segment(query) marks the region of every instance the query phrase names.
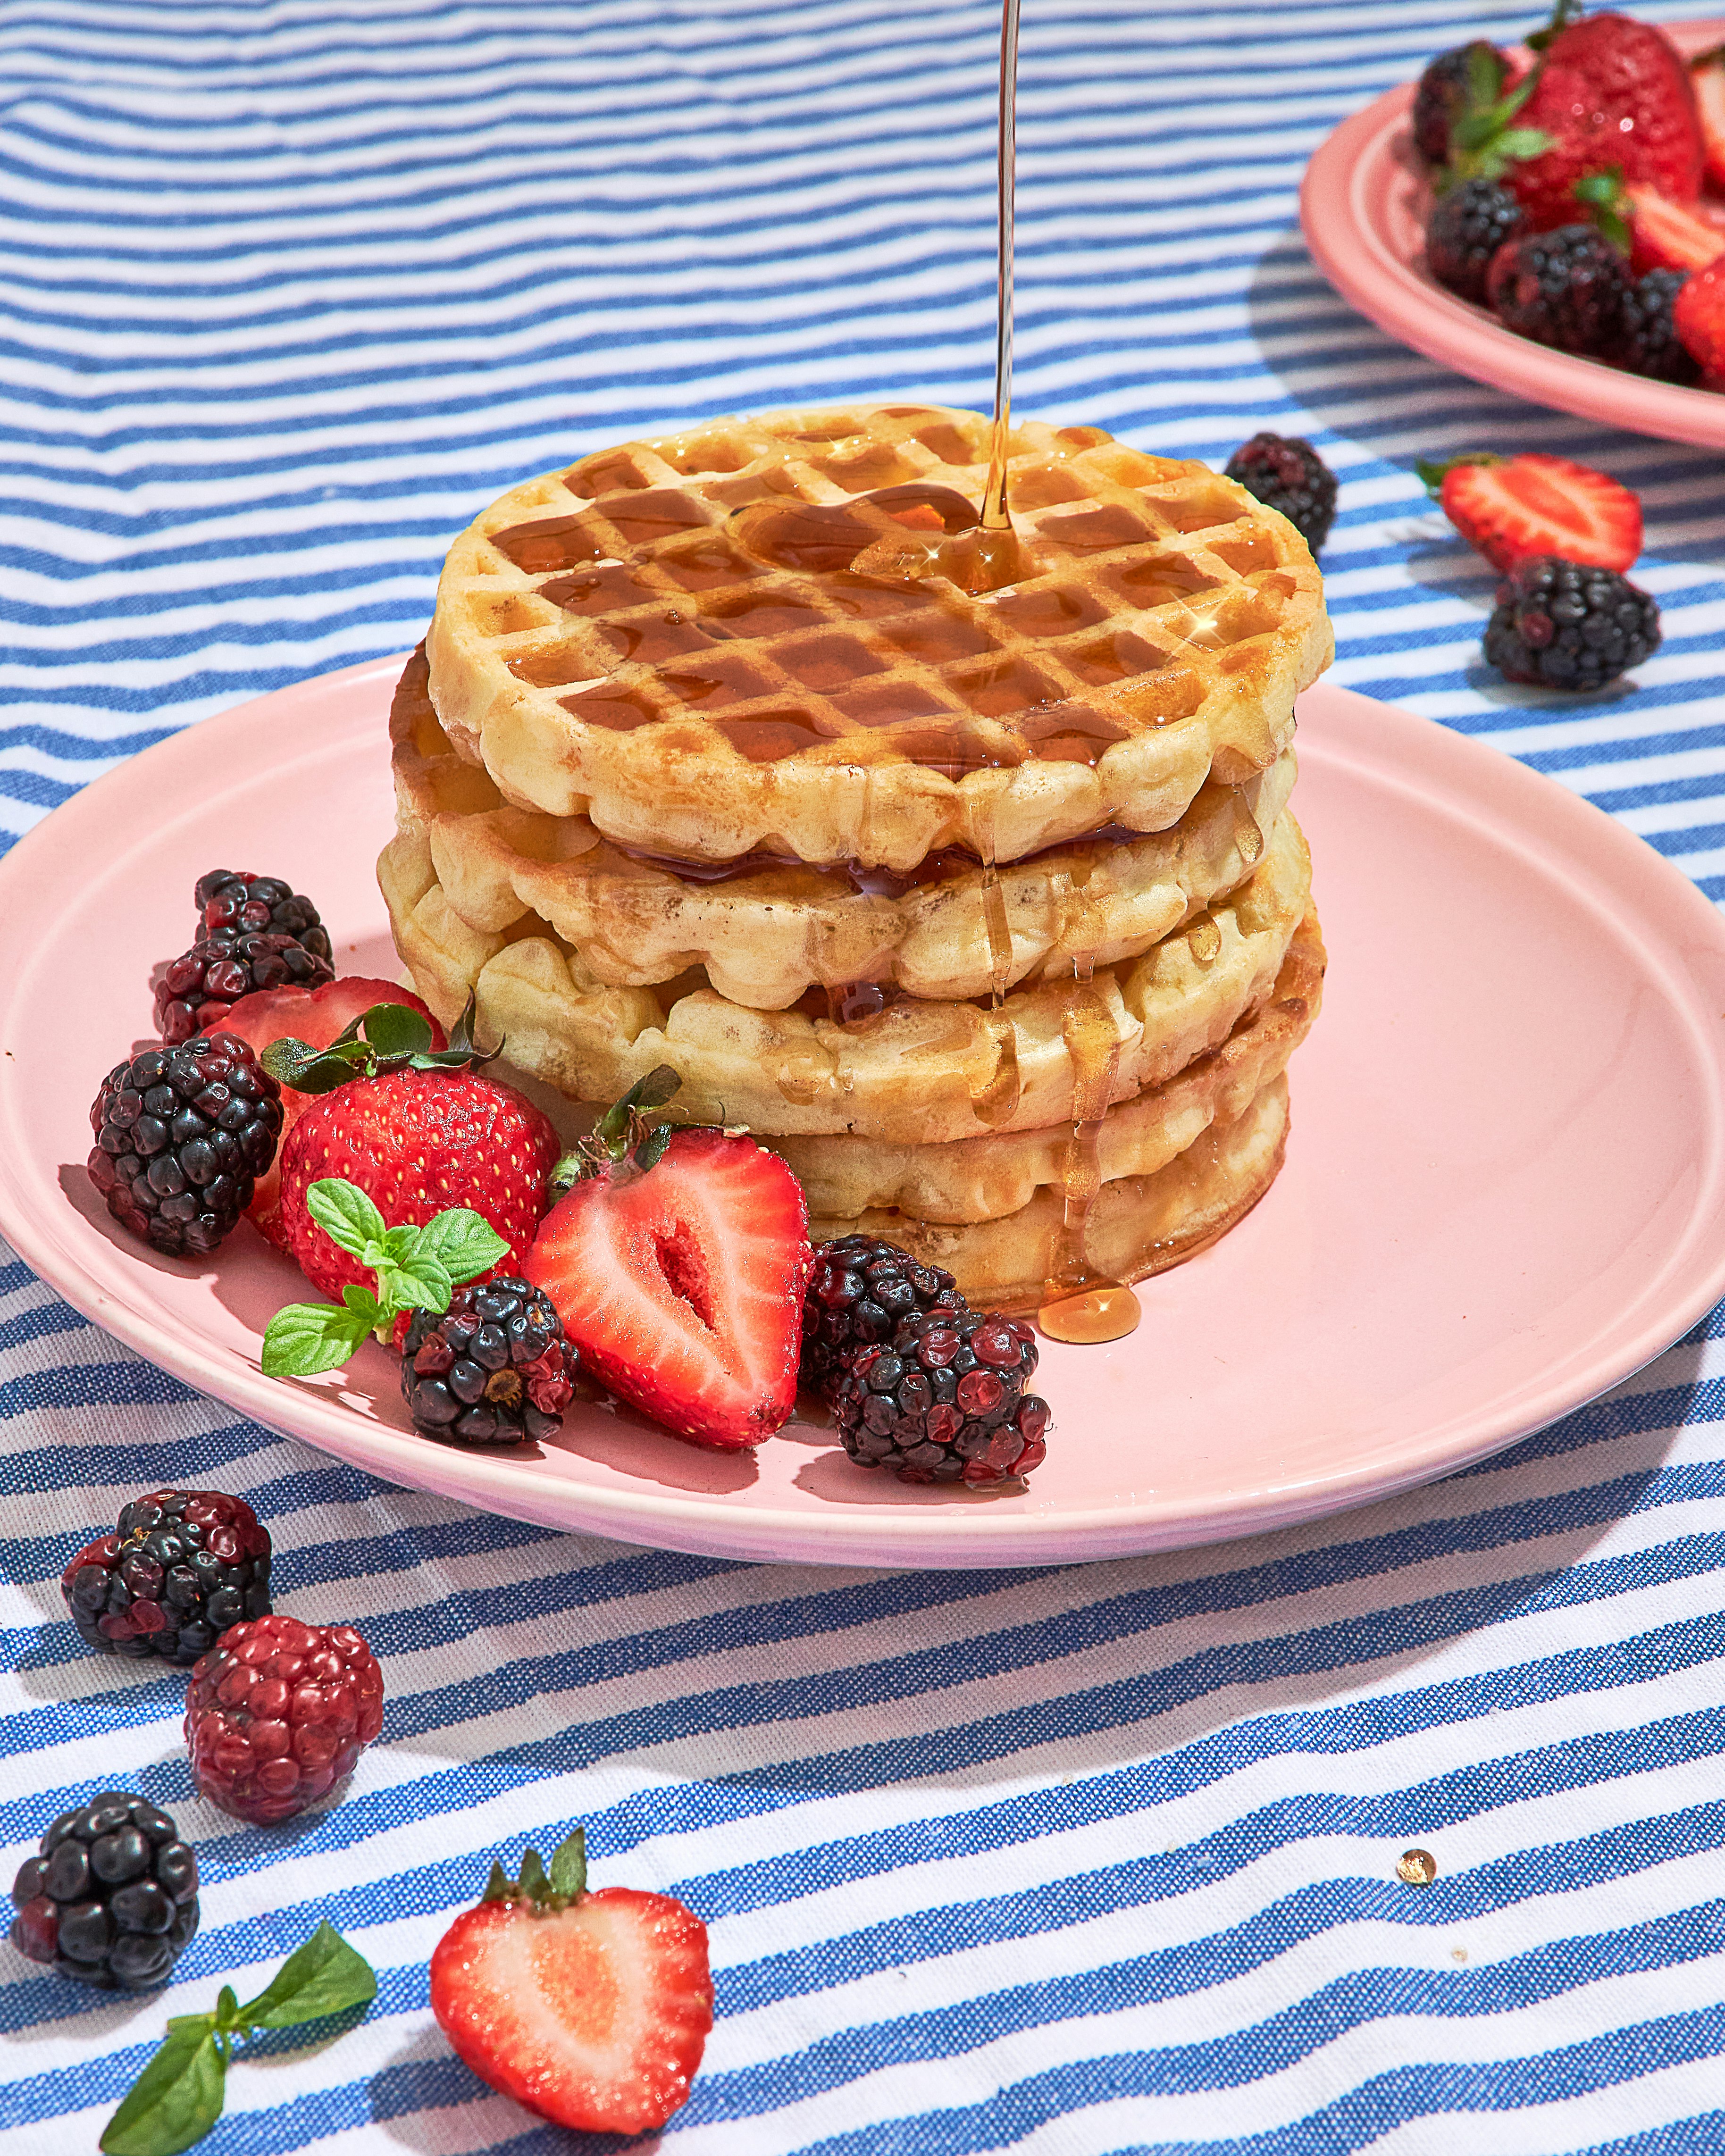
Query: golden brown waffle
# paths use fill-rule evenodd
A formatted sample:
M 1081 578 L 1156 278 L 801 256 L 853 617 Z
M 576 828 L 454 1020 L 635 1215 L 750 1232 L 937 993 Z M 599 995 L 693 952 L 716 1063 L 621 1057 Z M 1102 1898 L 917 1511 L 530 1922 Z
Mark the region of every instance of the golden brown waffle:
M 1291 524 L 1203 465 L 1146 455 L 1095 429 L 1020 423 L 1012 433 L 1009 490 L 1022 553 L 1011 586 L 974 591 L 974 545 L 963 532 L 984 486 L 988 424 L 976 414 L 926 406 L 867 405 L 706 424 L 679 435 L 608 449 L 511 490 L 450 547 L 428 640 L 432 700 L 458 752 L 486 767 L 509 802 L 559 818 L 583 814 L 619 844 L 696 861 L 726 861 L 756 851 L 906 872 L 945 846 L 1006 862 L 1115 823 L 1155 831 L 1175 824 L 1207 780 L 1237 786 L 1275 762 L 1291 739 L 1294 698 L 1327 664 L 1332 648 L 1316 566 Z
M 501 934 L 535 914 L 579 952 L 588 971 L 610 987 L 658 985 L 701 966 L 716 993 L 758 1009 L 785 1009 L 813 988 L 876 984 L 925 998 L 987 994 L 997 980 L 983 870 L 966 854 L 934 856 L 908 886 L 888 873 L 754 860 L 694 877 L 611 845 L 585 817 L 560 819 L 506 806 L 488 775 L 454 754 L 429 704 L 424 659 L 417 654 L 403 675 L 391 719 L 400 827 L 424 832 L 443 895 L 471 929 Z M 1207 784 L 1173 830 L 1076 841 L 1004 868 L 999 874 L 997 929 L 1006 942 L 998 984 L 1072 978 L 1076 965 L 1111 965 L 1145 951 L 1250 875 L 1294 784 L 1292 752 L 1237 789 Z
M 762 1141 L 786 1160 L 805 1188 L 812 1214 L 850 1219 L 885 1210 L 898 1210 L 929 1223 L 977 1223 L 1019 1211 L 1041 1190 L 1062 1186 L 1067 1168 L 1070 1124 L 1050 1129 L 999 1133 L 947 1144 L 899 1144 L 850 1136 L 769 1137 Z M 1192 1146 L 1209 1125 L 1235 1121 L 1255 1096 L 1282 1073 L 1321 1009 L 1325 953 L 1317 915 L 1309 911 L 1291 943 L 1270 998 L 1247 1014 L 1221 1047 L 1191 1062 L 1165 1083 L 1109 1109 L 1096 1133 L 1096 1168 L 1101 1183 L 1154 1173 Z
M 1187 1260 L 1234 1226 L 1264 1195 L 1281 1165 L 1288 1123 L 1287 1081 L 1279 1075 L 1253 1096 L 1234 1120 L 1210 1124 L 1188 1147 L 1153 1173 L 1122 1177 L 1101 1186 L 1085 1219 L 1084 1260 L 1095 1276 L 1130 1283 Z M 954 1274 L 958 1289 L 978 1307 L 1010 1312 L 1035 1309 L 1044 1301 L 1048 1278 L 1068 1257 L 1062 1241 L 1063 1200 L 1058 1189 L 1043 1189 L 1022 1208 L 1005 1216 L 965 1224 L 936 1224 L 894 1209 L 870 1210 L 855 1216 L 811 1216 L 810 1235 L 819 1242 L 858 1231 L 886 1240 Z
M 1246 1012 L 1269 997 L 1309 901 L 1310 860 L 1298 824 L 1285 812 L 1255 873 L 1243 886 L 1139 957 L 1097 972 L 1091 986 L 1055 983 L 1014 991 L 997 1010 L 975 1001 L 901 1000 L 860 1026 L 845 1027 L 796 1011 L 761 1013 L 718 997 L 698 974 L 660 988 L 608 988 L 542 921 L 529 915 L 506 934 L 480 934 L 459 917 L 440 888 L 424 834 L 403 832 L 386 848 L 377 867 L 397 946 L 427 1003 L 448 1024 L 475 992 L 481 1038 L 506 1040 L 511 1061 L 575 1100 L 608 1102 L 660 1063 L 682 1075 L 675 1111 L 692 1120 L 742 1124 L 764 1135 L 850 1132 L 897 1142 L 947 1142 L 999 1131 L 1039 1129 L 1070 1120 L 1079 1075 L 1071 1044 L 1096 1011 L 1120 1047 L 1110 1099 L 1127 1099 L 1222 1045 Z

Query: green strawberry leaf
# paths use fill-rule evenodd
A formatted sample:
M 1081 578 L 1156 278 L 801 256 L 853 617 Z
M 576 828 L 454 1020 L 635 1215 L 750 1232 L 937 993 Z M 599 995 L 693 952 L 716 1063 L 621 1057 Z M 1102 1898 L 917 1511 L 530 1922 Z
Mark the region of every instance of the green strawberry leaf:
M 323 1052 L 296 1037 L 285 1036 L 270 1042 L 260 1052 L 259 1059 L 262 1067 L 280 1084 L 291 1084 L 297 1071 Z
M 521 1895 L 534 1901 L 542 1901 L 551 1890 L 539 1853 L 531 1847 L 524 1851 L 518 1874 L 518 1887 Z
M 377 1301 L 362 1290 L 349 1289 L 347 1293 L 363 1296 L 370 1311 L 327 1303 L 289 1305 L 278 1311 L 270 1320 L 262 1342 L 261 1367 L 264 1375 L 311 1377 L 347 1362 L 377 1324 Z
M 107 2123 L 98 2145 L 106 2156 L 175 2156 L 206 2136 L 219 2119 L 223 2108 L 226 2064 L 216 2037 L 213 2016 L 184 2017 L 187 2025 L 171 2028 Z
M 652 1069 L 608 1110 L 597 1127 L 596 1135 L 613 1150 L 614 1158 L 620 1158 L 633 1116 L 639 1111 L 654 1109 L 668 1103 L 682 1084 L 679 1072 L 666 1064 Z
M 459 1284 L 489 1271 L 509 1255 L 510 1245 L 482 1215 L 468 1207 L 446 1209 L 418 1232 L 418 1254 L 442 1265 L 453 1284 Z
M 288 1958 L 264 1991 L 239 2011 L 239 2020 L 253 2029 L 280 2029 L 323 2018 L 357 2005 L 368 2005 L 376 1996 L 378 1984 L 372 1969 L 331 1925 L 324 1921 L 315 1933 Z
M 433 1036 L 431 1028 L 423 1015 L 405 1005 L 385 1003 L 372 1006 L 362 1017 L 365 1040 L 382 1057 L 412 1056 L 429 1048 Z
M 578 1825 L 553 1852 L 549 1871 L 550 1886 L 555 1893 L 578 1901 L 586 1892 L 587 1864 L 583 1829 Z
M 372 1200 L 355 1184 L 339 1178 L 324 1178 L 311 1183 L 306 1193 L 306 1207 L 312 1219 L 339 1248 L 356 1256 L 362 1255 L 368 1244 L 382 1241 L 387 1232 L 385 1222 Z
M 663 1123 L 653 1130 L 636 1149 L 633 1157 L 636 1167 L 643 1173 L 649 1172 L 662 1158 L 675 1131 L 675 1126 Z

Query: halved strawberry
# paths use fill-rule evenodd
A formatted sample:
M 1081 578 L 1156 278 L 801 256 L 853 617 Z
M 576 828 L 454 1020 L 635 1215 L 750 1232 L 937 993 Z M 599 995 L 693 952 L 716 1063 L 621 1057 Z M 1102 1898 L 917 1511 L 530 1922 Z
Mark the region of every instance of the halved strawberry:
M 1673 325 L 1683 346 L 1710 375 L 1725 376 L 1725 259 L 1692 275 L 1676 296 L 1673 309 Z
M 1695 95 L 1704 150 L 1706 179 L 1716 189 L 1725 192 L 1725 45 L 1697 55 L 1690 64 L 1690 77 Z
M 495 1866 L 482 1903 L 459 1916 L 434 1950 L 429 1977 L 433 2014 L 459 2056 L 488 2084 L 551 2122 L 581 2131 L 634 2134 L 660 2126 L 685 2102 L 712 2024 L 712 1992 L 705 1928 L 699 1917 L 671 1897 L 614 1887 L 588 1894 L 580 1829 L 553 1856 L 548 1876 L 536 1851 L 526 1851 L 516 1881 Z
M 794 1408 L 803 1288 L 811 1257 L 803 1192 L 786 1164 L 746 1137 L 697 1127 L 677 1132 L 644 1169 L 634 1158 L 591 1159 L 587 1174 L 548 1213 L 525 1263 L 526 1277 L 549 1295 L 587 1369 L 676 1435 L 718 1449 L 745 1449 L 780 1428 Z
M 1640 552 L 1643 521 L 1638 497 L 1604 474 L 1558 456 L 1530 452 L 1506 459 L 1490 453 L 1471 453 L 1439 463 L 1420 461 L 1418 472 L 1462 536 L 1497 568 L 1509 572 L 1521 560 L 1547 555 L 1586 565 L 1628 571 Z
M 1656 268 L 1687 271 L 1707 266 L 1725 251 L 1725 233 L 1694 206 L 1676 203 L 1648 186 L 1629 186 L 1622 191 L 1630 212 L 1632 270 L 1639 275 Z
M 441 1050 L 446 1043 L 443 1029 L 418 996 L 389 982 L 368 977 L 347 977 L 313 989 L 294 987 L 257 991 L 239 999 L 229 1009 L 218 1029 L 239 1034 L 260 1055 L 271 1042 L 287 1036 L 298 1039 L 314 1047 L 328 1047 L 349 1024 L 377 1004 L 398 1003 L 417 1012 L 431 1025 L 434 1047 Z M 266 1174 L 258 1178 L 249 1215 L 266 1239 L 285 1251 L 290 1248 L 280 1206 L 280 1167 L 287 1138 L 298 1118 L 313 1104 L 313 1096 L 283 1087 L 284 1125 L 275 1158 Z

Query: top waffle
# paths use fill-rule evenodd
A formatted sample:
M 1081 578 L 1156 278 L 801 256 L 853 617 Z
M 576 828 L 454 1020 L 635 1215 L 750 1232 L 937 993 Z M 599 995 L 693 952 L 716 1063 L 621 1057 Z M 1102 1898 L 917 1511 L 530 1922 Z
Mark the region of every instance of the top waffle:
M 944 845 L 1005 861 L 1111 824 L 1156 831 L 1175 823 L 1208 778 L 1239 785 L 1276 760 L 1292 737 L 1294 698 L 1327 665 L 1332 649 L 1316 566 L 1291 525 L 1204 465 L 1143 455 L 1094 429 L 1014 428 L 1008 488 L 1019 548 L 1007 585 L 981 559 L 973 525 L 986 475 L 987 423 L 973 413 L 906 405 L 772 415 L 606 450 L 513 490 L 488 508 L 449 550 L 428 642 L 432 701 L 458 752 L 485 764 L 507 799 L 559 817 L 584 813 L 613 841 L 696 861 L 728 860 L 757 850 L 906 872 Z

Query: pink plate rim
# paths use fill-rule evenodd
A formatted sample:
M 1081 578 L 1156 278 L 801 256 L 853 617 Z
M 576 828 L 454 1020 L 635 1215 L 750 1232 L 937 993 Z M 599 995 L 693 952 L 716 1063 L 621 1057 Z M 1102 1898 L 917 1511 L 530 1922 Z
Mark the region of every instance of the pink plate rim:
M 1725 449 L 1725 393 L 1650 381 L 1589 359 L 1552 350 L 1512 333 L 1486 312 L 1441 288 L 1394 242 L 1388 219 L 1392 188 L 1407 179 L 1399 151 L 1415 85 L 1393 88 L 1340 124 L 1311 157 L 1300 189 L 1300 222 L 1310 252 L 1331 285 L 1362 314 L 1410 348 L 1478 381 L 1542 405 L 1637 433 L 1703 448 Z M 1725 19 L 1661 25 L 1685 57 L 1725 40 Z
M 662 1486 L 548 1483 L 507 1458 L 454 1453 L 362 1416 L 335 1397 L 264 1378 L 254 1363 L 197 1336 L 163 1331 L 144 1305 L 110 1293 L 96 1277 L 97 1229 L 15 1155 L 23 1089 L 15 1061 L 0 1056 L 0 1229 L 31 1268 L 87 1318 L 182 1380 L 272 1428 L 393 1481 L 564 1530 L 743 1559 L 917 1567 L 1070 1563 L 1221 1540 L 1322 1516 L 1450 1473 L 1574 1409 L 1630 1375 L 1680 1337 L 1725 1294 L 1725 1150 L 1717 1109 L 1697 1158 L 1697 1188 L 1684 1224 L 1653 1269 L 1661 1287 L 1600 1335 L 1532 1350 L 1534 1367 L 1491 1414 L 1454 1411 L 1393 1457 L 1338 1464 L 1289 1484 L 1232 1487 L 1197 1511 L 1153 1497 L 1038 1513 L 1016 1508 L 829 1508 L 820 1513 Z M 1701 1045 L 1711 1100 L 1725 1102 L 1725 1045 L 1702 974 L 1725 974 L 1725 920 L 1683 875 L 1611 819 L 1560 786 L 1464 735 L 1344 690 L 1321 685 L 1301 702 L 1309 753 L 1435 801 L 1510 847 L 1549 860 L 1588 918 L 1601 915 L 1601 893 L 1640 925 L 1654 972 Z M 365 722 L 386 706 L 400 660 L 351 667 L 245 704 L 171 737 L 74 795 L 0 860 L 0 1047 L 24 1049 L 33 1019 L 15 988 L 24 955 L 45 937 L 80 862 L 145 785 L 185 799 L 210 768 L 255 763 L 269 747 L 297 736 L 305 755 L 318 724 Z

